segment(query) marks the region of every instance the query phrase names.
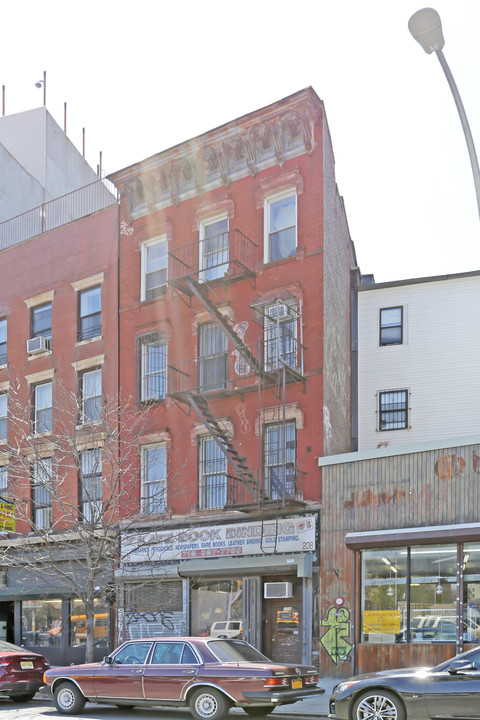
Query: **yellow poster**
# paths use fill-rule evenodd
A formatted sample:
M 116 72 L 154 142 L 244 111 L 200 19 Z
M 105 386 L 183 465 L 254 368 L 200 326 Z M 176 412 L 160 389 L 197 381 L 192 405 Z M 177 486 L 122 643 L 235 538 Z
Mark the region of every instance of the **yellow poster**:
M 383 611 L 364 611 L 363 616 L 363 633 L 395 633 L 400 631 L 401 614 L 400 610 L 385 610 Z
M 11 503 L 4 502 L 0 502 L 0 531 L 6 531 L 15 532 L 15 505 Z

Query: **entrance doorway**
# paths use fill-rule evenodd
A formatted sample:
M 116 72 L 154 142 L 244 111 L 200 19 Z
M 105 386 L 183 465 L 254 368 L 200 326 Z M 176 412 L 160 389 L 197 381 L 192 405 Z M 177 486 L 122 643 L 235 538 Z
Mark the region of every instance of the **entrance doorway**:
M 303 626 L 302 603 L 302 585 L 298 582 L 292 584 L 292 597 L 287 598 L 263 599 L 263 641 L 262 645 L 265 655 L 276 662 L 302 663 L 302 630 Z
M 0 641 L 6 641 L 14 644 L 14 603 L 13 602 L 0 602 Z

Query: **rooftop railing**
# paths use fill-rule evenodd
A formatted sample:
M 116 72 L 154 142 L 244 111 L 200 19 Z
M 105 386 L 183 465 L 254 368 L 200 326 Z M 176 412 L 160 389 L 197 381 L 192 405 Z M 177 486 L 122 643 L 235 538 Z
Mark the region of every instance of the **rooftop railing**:
M 0 223 L 0 251 L 10 248 L 27 240 L 65 225 L 116 204 L 118 200 L 118 192 L 114 185 L 106 179 L 96 181 L 53 200 L 46 202 L 41 205 Z

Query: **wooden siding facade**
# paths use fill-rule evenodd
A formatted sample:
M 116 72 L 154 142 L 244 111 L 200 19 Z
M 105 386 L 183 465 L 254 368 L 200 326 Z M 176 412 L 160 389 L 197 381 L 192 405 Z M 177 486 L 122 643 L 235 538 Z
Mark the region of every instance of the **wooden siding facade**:
M 393 667 L 434 665 L 455 654 L 460 648 L 452 643 L 361 644 L 361 597 L 360 556 L 362 547 L 390 547 L 403 545 L 480 540 L 479 510 L 480 506 L 480 437 L 478 442 L 429 450 L 405 452 L 395 455 L 356 459 L 360 453 L 352 453 L 350 462 L 347 455 L 321 459 L 323 499 L 320 541 L 319 655 L 322 674 L 334 677 L 346 677 L 352 674 Z M 363 533 L 351 539 L 350 533 Z

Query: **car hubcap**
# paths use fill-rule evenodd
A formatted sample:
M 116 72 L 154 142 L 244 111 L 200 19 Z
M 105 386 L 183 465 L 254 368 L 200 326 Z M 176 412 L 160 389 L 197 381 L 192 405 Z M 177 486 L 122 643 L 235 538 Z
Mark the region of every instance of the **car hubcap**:
M 197 700 L 196 706 L 198 714 L 205 718 L 209 718 L 213 716 L 217 709 L 217 704 L 216 699 L 211 695 L 207 694 L 205 695 L 201 695 Z
M 387 698 L 381 695 L 375 695 L 365 698 L 359 705 L 357 711 L 357 720 L 397 720 L 397 710 L 394 704 Z
M 62 708 L 64 710 L 68 710 L 73 706 L 75 698 L 73 691 L 65 687 L 58 695 L 58 703 Z

